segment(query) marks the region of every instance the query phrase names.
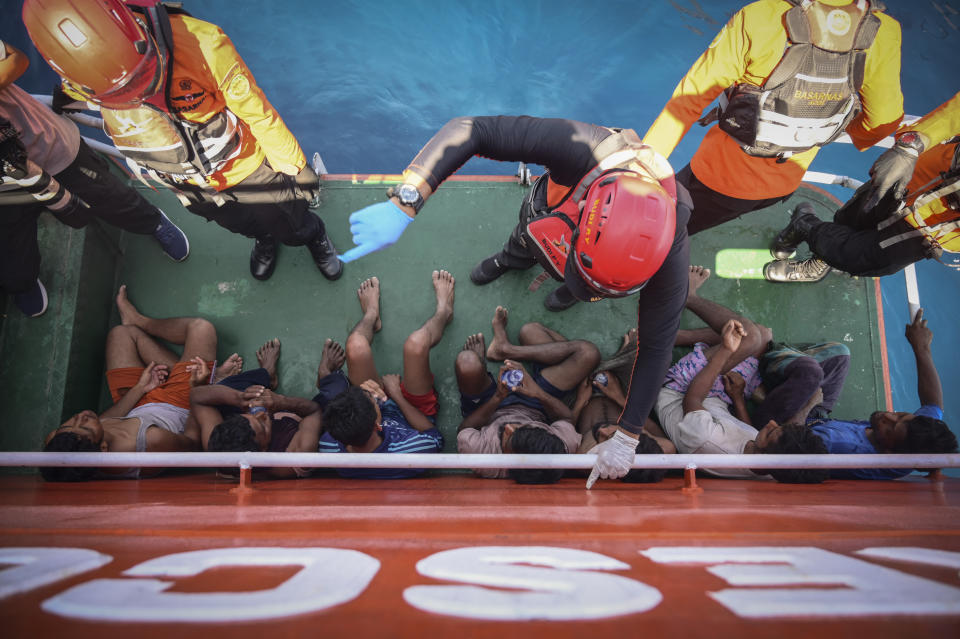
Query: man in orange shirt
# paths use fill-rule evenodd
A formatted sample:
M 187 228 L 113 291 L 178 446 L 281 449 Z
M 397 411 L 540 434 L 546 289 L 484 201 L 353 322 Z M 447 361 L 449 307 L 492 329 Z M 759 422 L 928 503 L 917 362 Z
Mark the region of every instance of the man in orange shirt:
M 250 266 L 253 277 L 266 281 L 273 272 L 279 243 L 308 247 L 319 270 L 328 279 L 338 279 L 343 268 L 318 216 L 307 209 L 320 185 L 293 135 L 258 86 L 228 37 L 215 25 L 191 17 L 180 9 L 154 0 L 83 2 L 76 0 L 26 0 L 23 9 L 24 22 L 35 45 L 54 70 L 66 79 L 63 89 L 71 98 L 99 104 L 106 132 L 130 162 L 173 189 L 187 209 L 230 230 L 256 240 Z
M 861 151 L 894 131 L 904 115 L 900 85 L 900 26 L 895 20 L 880 12 L 880 3 L 843 0 L 820 0 L 807 4 L 784 0 L 758 0 L 737 12 L 686 74 L 643 140 L 667 157 L 704 110 L 716 98 L 723 94 L 716 116 L 719 125 L 711 128 L 691 160 L 676 176 L 689 189 L 695 206 L 687 228 L 690 235 L 787 199 L 796 190 L 819 147 L 846 131 Z M 712 113 L 702 120 L 704 124 L 712 120 Z

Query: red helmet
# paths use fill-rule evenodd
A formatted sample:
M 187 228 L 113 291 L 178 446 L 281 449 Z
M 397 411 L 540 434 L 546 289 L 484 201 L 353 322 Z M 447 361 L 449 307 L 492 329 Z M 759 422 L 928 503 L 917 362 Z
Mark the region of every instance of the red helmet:
M 675 199 L 659 182 L 636 172 L 615 170 L 597 179 L 590 187 L 565 267 L 564 279 L 568 287 L 577 298 L 588 301 L 603 297 L 624 297 L 639 291 L 661 266 L 673 243 L 676 225 Z
M 162 85 L 164 67 L 154 39 L 142 22 L 119 0 L 25 0 L 22 13 L 24 23 L 34 44 L 53 69 L 83 91 L 91 101 L 111 106 L 134 105 L 155 94 Z

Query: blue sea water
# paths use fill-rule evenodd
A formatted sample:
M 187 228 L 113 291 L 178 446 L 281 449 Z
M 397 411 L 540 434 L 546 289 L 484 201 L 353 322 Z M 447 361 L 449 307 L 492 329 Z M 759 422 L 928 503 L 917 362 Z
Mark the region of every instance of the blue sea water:
M 407 0 L 400 2 L 349 0 L 255 2 L 248 0 L 187 0 L 183 5 L 197 17 L 217 23 L 228 33 L 259 83 L 308 153 L 320 152 L 330 173 L 398 173 L 438 128 L 453 116 L 503 113 L 569 117 L 602 124 L 635 128 L 642 134 L 661 109 L 678 81 L 731 15 L 744 3 L 733 0 L 684 0 L 580 2 L 565 0 Z M 888 11 L 903 26 L 902 79 L 906 113 L 922 115 L 954 95 L 960 87 L 955 51 L 960 27 L 960 0 L 889 0 Z M 947 394 L 946 418 L 960 433 L 960 332 L 955 329 L 960 303 L 960 273 L 937 263 L 918 264 L 921 297 L 934 337 L 935 359 Z M 910 411 L 918 405 L 913 354 L 902 333 L 908 318 L 902 274 L 882 279 L 894 407 Z M 21 2 L 3 0 L 1 37 L 31 54 L 32 66 L 19 85 L 33 92 L 48 92 L 56 78 L 30 44 L 17 16 Z M 863 179 L 879 151 L 857 152 L 851 145 L 832 144 L 821 152 L 811 169 Z M 704 132 L 694 126 L 669 159 L 678 169 L 690 159 Z M 461 169 L 466 174 L 511 174 L 517 167 L 477 158 Z M 841 187 L 828 187 L 841 200 L 850 194 Z

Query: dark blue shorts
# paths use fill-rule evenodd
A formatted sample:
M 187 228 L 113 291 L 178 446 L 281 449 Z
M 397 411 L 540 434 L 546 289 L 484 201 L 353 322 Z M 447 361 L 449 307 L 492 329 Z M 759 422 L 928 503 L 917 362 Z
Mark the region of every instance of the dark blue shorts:
M 492 397 L 496 391 L 496 381 L 493 375 L 488 372 L 490 384 L 482 393 L 475 395 L 460 394 L 460 405 L 462 417 L 466 417 Z M 518 404 L 530 407 L 545 413 L 544 407 L 540 401 L 518 393 L 511 393 L 499 404 L 498 408 Z M 559 390 L 542 376 L 540 367 L 535 367 L 532 371 L 528 371 L 539 386 L 550 395 L 562 401 L 568 391 Z

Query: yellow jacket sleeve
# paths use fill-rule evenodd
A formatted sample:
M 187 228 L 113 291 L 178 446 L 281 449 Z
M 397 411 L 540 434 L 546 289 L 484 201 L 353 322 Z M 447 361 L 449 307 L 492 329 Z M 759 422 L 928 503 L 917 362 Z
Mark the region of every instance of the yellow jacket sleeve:
M 868 148 L 896 130 L 903 116 L 903 98 L 900 82 L 901 54 L 901 28 L 897 21 L 883 13 L 874 13 L 882 22 L 873 43 L 866 51 L 863 82 L 859 92 L 862 111 L 848 126 L 846 130 L 855 146 L 861 150 Z
M 666 105 L 644 136 L 644 143 L 651 146 L 664 157 L 668 157 L 692 125 L 700 118 L 703 111 L 725 89 L 738 81 L 745 74 L 749 39 L 746 32 L 744 9 L 731 18 L 678 84 Z
M 231 41 L 218 26 L 198 20 L 184 18 L 185 24 L 198 39 L 202 54 L 228 109 L 247 125 L 263 150 L 272 167 L 277 171 L 294 175 L 306 165 L 306 159 L 297 141 L 262 91 L 256 84 L 252 74 L 235 49 Z
M 782 58 L 788 40 L 782 16 L 793 6 L 784 0 L 760 0 L 746 6 L 733 16 L 680 82 L 667 105 L 644 136 L 644 141 L 667 157 L 707 106 L 726 88 L 735 84 L 763 85 Z M 872 145 L 895 130 L 903 114 L 903 99 L 899 83 L 901 34 L 899 23 L 884 14 L 877 13 L 881 23 L 877 36 L 867 52 L 864 71 L 864 80 L 859 93 L 863 110 L 846 128 L 857 148 L 862 149 Z M 847 4 L 842 0 L 824 0 L 826 4 Z
M 937 145 L 960 134 L 960 92 L 955 96 L 912 124 L 902 127 L 897 134 L 913 131 L 923 134 L 927 139 L 925 145 L 928 150 Z

